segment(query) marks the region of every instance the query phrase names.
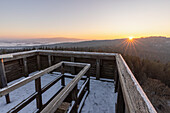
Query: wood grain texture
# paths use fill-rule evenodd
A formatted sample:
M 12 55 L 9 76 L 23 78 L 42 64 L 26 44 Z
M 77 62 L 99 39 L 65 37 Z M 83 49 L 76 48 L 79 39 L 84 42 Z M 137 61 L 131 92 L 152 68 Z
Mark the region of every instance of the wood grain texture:
M 117 67 L 118 65 L 119 79 L 122 90 L 123 95 L 125 103 L 126 106 L 127 104 L 127 108 L 130 113 L 157 113 L 155 109 L 149 100 L 141 87 L 137 81 L 129 68 L 123 58 L 119 53 L 116 57 Z

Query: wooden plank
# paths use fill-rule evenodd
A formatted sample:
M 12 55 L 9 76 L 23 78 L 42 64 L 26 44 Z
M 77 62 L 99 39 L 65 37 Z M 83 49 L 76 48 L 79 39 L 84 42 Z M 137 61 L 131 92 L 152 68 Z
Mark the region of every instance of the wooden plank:
M 72 65 L 71 70 L 72 75 L 75 75 L 76 73 L 75 74 L 76 70 L 74 65 L 73 67 Z M 71 57 L 71 62 L 75 62 L 75 57 Z
M 84 92 L 88 84 L 90 79 L 88 77 L 87 79 L 83 84 L 80 89 L 78 93 L 78 105 L 80 103 L 80 99 L 83 95 L 83 90 Z
M 119 79 L 119 74 L 117 70 L 116 72 L 117 74 L 115 76 L 115 83 L 114 81 L 115 85 L 115 93 L 118 92 Z
M 41 85 L 41 78 L 40 77 L 36 79 L 35 80 L 35 87 L 37 94 L 38 92 L 36 99 L 37 109 L 41 110 L 42 106 L 42 98 Z
M 48 55 L 48 61 L 50 67 L 52 64 L 51 55 Z
M 47 50 L 38 50 L 38 52 L 43 53 L 51 53 L 64 54 L 72 54 L 81 55 L 85 55 L 98 56 L 114 56 L 115 58 L 116 54 L 117 53 L 109 53 L 95 52 L 86 52 L 72 51 L 61 51 Z
M 28 74 L 28 67 L 27 62 L 27 58 L 23 58 L 24 70 L 25 75 L 27 78 Z
M 40 59 L 40 55 L 37 55 L 37 62 L 38 70 L 41 70 L 41 66 Z
M 62 64 L 62 62 L 59 63 L 54 65 L 39 72 L 33 75 L 23 79 L 23 80 L 20 81 L 13 84 L 2 89 L 0 89 L 0 97 L 1 97 L 18 88 L 32 81 L 33 80 L 34 80 L 42 76 L 43 75 L 48 73 L 61 66 Z
M 36 51 L 28 51 L 26 52 L 13 53 L 10 55 L 13 55 L 13 58 L 4 59 L 4 63 L 5 62 L 16 60 L 21 59 L 25 57 L 29 57 L 36 56 L 37 55 Z M 8 54 L 7 53 L 7 55 L 8 55 Z
M 78 92 L 77 87 L 79 86 L 76 85 L 72 91 L 71 96 L 72 94 L 72 101 L 74 101 L 75 102 L 73 107 L 72 108 L 71 113 L 77 113 L 78 111 L 78 100 L 77 96 Z
M 76 63 L 64 61 L 62 62 L 66 65 L 64 66 L 72 66 L 79 67 L 83 67 L 89 64 L 87 63 L 77 63 L 76 61 Z
M 2 88 L 7 87 L 7 81 L 5 71 L 3 59 L 0 59 L 0 79 L 2 87 Z M 6 102 L 7 104 L 10 103 L 10 98 L 8 93 L 7 92 L 5 96 L 6 98 Z
M 117 54 L 113 53 L 104 53 L 90 52 L 85 52 L 71 51 L 57 51 L 43 50 L 38 50 L 40 55 L 48 55 L 59 56 L 63 56 L 64 58 L 64 56 L 68 57 L 83 58 L 91 58 L 96 59 L 97 58 L 106 59 L 110 59 L 114 60 L 115 59 L 115 55 Z
M 13 58 L 13 55 L 11 54 L 6 54 L 4 55 L 0 55 L 0 59 L 9 58 Z
M 96 79 L 99 80 L 100 78 L 100 59 L 96 59 Z
M 125 104 L 122 91 L 122 90 L 119 82 L 118 87 L 118 94 L 116 108 L 116 113 L 125 113 Z
M 9 111 L 7 112 L 10 113 L 17 113 L 18 112 L 30 103 L 35 99 L 38 93 L 36 92 L 32 94 L 32 95 L 25 99 L 20 103 L 13 108 Z
M 65 86 L 65 81 L 64 68 L 64 64 L 62 64 L 61 67 L 61 74 L 62 76 L 61 81 L 61 85 L 64 86 Z
M 44 93 L 46 91 L 56 83 L 62 78 L 62 74 L 61 76 L 59 76 L 52 81 L 42 88 L 42 93 Z
M 60 105 L 61 105 L 64 100 L 73 89 L 79 81 L 83 75 L 87 72 L 90 67 L 90 64 L 88 64 L 88 65 L 84 67 L 72 81 L 58 94 L 47 106 L 48 107 L 46 107 L 40 112 L 43 113 L 51 113 L 55 112 Z
M 78 109 L 78 113 L 81 113 L 82 108 L 83 108 L 84 103 L 89 93 L 89 91 L 85 91 L 85 93 L 79 105 Z
M 123 96 L 127 110 L 126 108 L 126 111 L 129 111 L 131 113 L 157 113 L 155 109 L 149 100 L 141 87 L 135 78 L 133 74 L 127 65 L 123 58 L 120 54 L 117 54 L 116 58 L 116 62 L 118 67 L 119 77 L 120 84 L 122 89 Z
M 63 87 L 59 88 L 59 89 L 47 102 L 43 105 L 42 109 L 44 109 L 56 96 L 62 91 L 64 87 Z M 40 111 L 41 111 L 41 110 L 40 109 Z

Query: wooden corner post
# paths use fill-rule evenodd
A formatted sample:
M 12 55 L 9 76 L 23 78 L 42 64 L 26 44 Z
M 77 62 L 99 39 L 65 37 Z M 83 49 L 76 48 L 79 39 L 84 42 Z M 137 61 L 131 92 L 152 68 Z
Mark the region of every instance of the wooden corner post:
M 7 81 L 6 77 L 4 64 L 3 59 L 4 58 L 0 59 L 0 78 L 1 84 L 3 88 L 7 86 Z M 10 98 L 8 93 L 6 96 L 5 94 L 6 100 L 7 105 L 9 102 L 10 104 Z
M 61 85 L 64 86 L 65 86 L 65 79 L 64 72 L 65 74 L 64 69 L 64 63 L 62 63 L 61 68 L 61 74 L 62 76 L 61 81 Z

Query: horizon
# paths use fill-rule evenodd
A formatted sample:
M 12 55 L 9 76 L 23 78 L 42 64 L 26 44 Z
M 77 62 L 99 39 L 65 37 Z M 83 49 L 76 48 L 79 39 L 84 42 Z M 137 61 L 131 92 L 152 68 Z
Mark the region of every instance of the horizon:
M 102 40 L 119 39 L 131 37 L 138 38 L 142 37 L 157 36 L 161 36 L 170 37 L 170 14 L 169 16 L 170 11 L 169 4 L 170 6 L 170 1 L 166 0 L 153 0 L 149 1 L 145 0 L 141 1 L 130 0 L 124 1 L 114 1 L 106 0 L 96 1 L 98 0 L 90 1 L 89 0 L 83 1 L 78 1 L 74 0 L 66 1 L 49 1 L 41 0 L 33 1 L 35 0 L 25 1 L 19 0 L 11 1 L 5 0 L 7 1 L 1 1 L 0 8 L 0 12 L 1 16 L 0 21 L 0 39 L 26 39 L 49 38 L 62 37 L 79 39 L 88 40 Z
M 4 43 L 3 42 L 4 40 L 4 42 L 8 41 L 6 42 L 11 41 L 9 42 L 13 41 L 11 42 L 29 41 L 46 41 L 44 40 L 48 41 L 48 39 L 50 40 L 55 39 L 57 39 L 55 40 L 59 42 L 52 42 L 55 43 L 62 43 L 73 42 L 77 42 L 92 41 L 100 41 L 104 40 L 102 41 L 107 40 L 120 40 L 118 39 L 122 40 L 121 39 L 125 40 L 129 39 L 127 40 L 131 39 L 129 40 L 142 39 L 151 38 L 155 38 L 160 39 L 158 38 L 163 38 L 168 39 L 166 38 L 170 39 L 170 37 L 160 36 L 149 36 L 147 37 L 138 37 L 140 38 L 132 37 L 121 38 L 107 39 L 82 39 L 74 38 L 62 37 L 58 37 L 46 38 L 48 37 L 44 38 L 23 38 L 25 39 L 19 38 L 14 38 L 16 39 L 12 38 L 8 38 L 2 39 L 0 36 L 0 42 Z

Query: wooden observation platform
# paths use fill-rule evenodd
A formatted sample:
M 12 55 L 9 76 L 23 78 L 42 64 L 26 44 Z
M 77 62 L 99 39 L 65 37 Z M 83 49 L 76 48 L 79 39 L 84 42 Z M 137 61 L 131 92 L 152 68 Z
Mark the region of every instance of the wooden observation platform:
M 65 51 L 39 50 L 34 50 L 32 51 L 21 52 L 4 55 L 0 55 L 0 92 L 0 97 L 5 96 L 7 103 L 10 103 L 10 93 L 15 90 L 25 85 L 32 81 L 35 81 L 35 92 L 27 98 L 11 109 L 8 110 L 9 113 L 16 113 L 22 109 L 34 100 L 36 100 L 36 105 L 37 109 L 36 112 L 47 113 L 58 113 L 62 112 L 62 108 L 66 110 L 63 112 L 73 113 L 77 113 L 81 112 L 85 99 L 90 92 L 90 77 L 95 77 L 97 81 L 102 78 L 113 79 L 115 86 L 115 90 L 118 94 L 117 98 L 116 109 L 113 113 L 156 113 L 156 111 L 131 71 L 121 55 L 116 53 L 105 53 L 87 52 Z M 50 88 L 60 81 L 62 88 L 56 90 L 55 95 L 45 103 L 42 102 L 42 94 L 46 92 Z M 54 72 L 60 72 L 60 76 L 56 77 L 55 79 L 43 87 L 42 88 L 41 81 L 41 77 L 45 74 Z M 9 85 L 7 83 L 22 77 L 26 77 L 25 78 L 13 84 Z M 67 78 L 72 78 L 72 80 L 66 85 L 64 80 Z M 79 89 L 78 87 L 78 82 L 83 79 L 83 83 Z M 30 76 L 28 75 L 31 73 L 38 70 L 40 71 Z M 64 73 L 69 73 L 73 76 L 69 76 Z

